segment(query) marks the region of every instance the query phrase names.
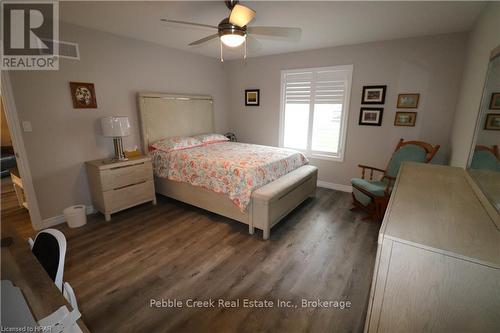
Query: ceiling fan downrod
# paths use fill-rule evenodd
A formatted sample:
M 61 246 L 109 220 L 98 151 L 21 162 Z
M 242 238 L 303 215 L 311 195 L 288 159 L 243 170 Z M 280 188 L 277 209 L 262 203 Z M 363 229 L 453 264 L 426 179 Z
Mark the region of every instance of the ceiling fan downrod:
M 228 0 L 224 1 L 226 5 L 229 9 L 230 10 L 232 10 L 236 4 L 238 4 L 239 1 L 237 0 Z

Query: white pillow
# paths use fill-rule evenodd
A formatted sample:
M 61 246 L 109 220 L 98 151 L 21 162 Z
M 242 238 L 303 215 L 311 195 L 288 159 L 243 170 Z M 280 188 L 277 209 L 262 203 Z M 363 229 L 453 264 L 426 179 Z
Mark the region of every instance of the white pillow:
M 190 137 L 174 136 L 175 137 L 170 137 L 162 139 L 150 145 L 150 148 L 167 152 L 184 149 L 191 148 L 203 145 L 201 141 L 194 137 Z
M 192 137 L 198 140 L 204 144 L 207 144 L 221 142 L 229 141 L 229 140 L 226 136 L 219 134 L 213 133 L 210 133 L 206 134 L 202 134 L 194 136 Z

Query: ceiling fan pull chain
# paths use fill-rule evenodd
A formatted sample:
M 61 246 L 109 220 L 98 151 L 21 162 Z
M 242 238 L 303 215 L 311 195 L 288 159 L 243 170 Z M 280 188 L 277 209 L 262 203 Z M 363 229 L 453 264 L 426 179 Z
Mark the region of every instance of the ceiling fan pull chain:
M 222 40 L 220 40 L 220 60 L 222 64 L 224 62 L 223 55 L 223 47 Z
M 247 39 L 245 35 L 244 48 L 244 61 L 246 65 L 247 53 Z

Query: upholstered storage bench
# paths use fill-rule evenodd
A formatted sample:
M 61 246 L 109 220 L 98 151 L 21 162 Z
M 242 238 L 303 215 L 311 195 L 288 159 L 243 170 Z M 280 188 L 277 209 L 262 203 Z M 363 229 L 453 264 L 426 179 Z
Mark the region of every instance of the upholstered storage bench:
M 299 168 L 256 190 L 252 194 L 252 204 L 250 208 L 252 211 L 251 216 L 252 216 L 249 227 L 250 233 L 254 233 L 254 227 L 263 230 L 263 238 L 268 240 L 270 233 L 270 229 L 308 197 L 315 196 L 318 169 L 310 164 Z

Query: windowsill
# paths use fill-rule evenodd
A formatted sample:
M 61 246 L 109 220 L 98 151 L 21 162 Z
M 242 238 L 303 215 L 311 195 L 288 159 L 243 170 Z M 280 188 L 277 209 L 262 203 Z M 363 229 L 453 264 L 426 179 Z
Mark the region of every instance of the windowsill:
M 310 155 L 306 154 L 306 157 L 309 159 L 313 159 L 330 161 L 337 162 L 342 162 L 344 161 L 343 157 L 332 156 L 326 155 L 316 154 L 312 154 Z
M 313 153 L 306 151 L 302 149 L 288 147 L 282 146 L 284 145 L 279 145 L 278 148 L 290 149 L 298 151 L 305 155 L 308 159 L 324 160 L 336 162 L 344 162 L 344 160 L 343 156 L 335 156 L 324 154 L 317 153 Z

